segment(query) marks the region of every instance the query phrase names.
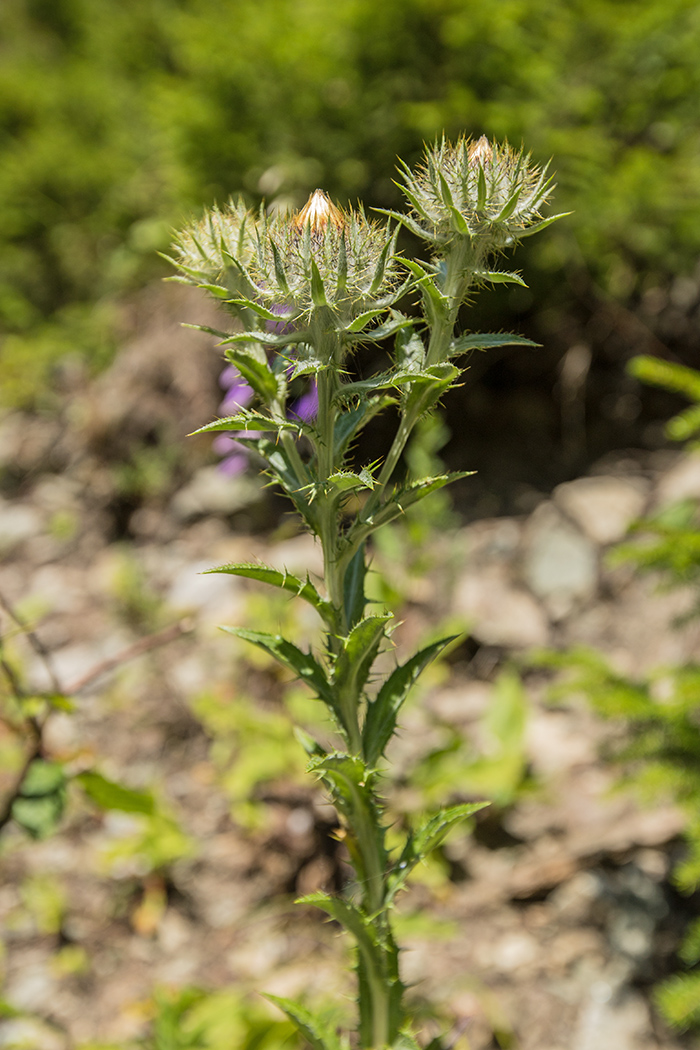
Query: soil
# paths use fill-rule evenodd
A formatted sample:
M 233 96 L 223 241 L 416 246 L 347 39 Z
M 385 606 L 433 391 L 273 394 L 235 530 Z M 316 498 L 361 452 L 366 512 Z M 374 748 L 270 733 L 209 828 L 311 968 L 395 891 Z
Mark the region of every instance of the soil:
M 102 812 L 74 785 L 58 831 L 39 843 L 11 824 L 4 829 L 0 856 L 0 917 L 5 945 L 3 1000 L 20 1013 L 0 1023 L 0 1044 L 56 1050 L 136 1039 L 149 1031 L 151 991 L 158 986 L 228 988 L 322 1001 L 353 996 L 347 942 L 311 908 L 293 905 L 295 895 L 343 886 L 349 871 L 331 809 L 275 729 L 286 720 L 286 679 L 217 628 L 218 624 L 282 623 L 304 641 L 316 637 L 317 625 L 244 580 L 199 574 L 212 564 L 257 559 L 297 571 L 319 571 L 319 551 L 253 476 L 227 478 L 215 467 L 208 438 L 185 441 L 185 435 L 216 414 L 218 361 L 205 337 L 178 327 L 182 316 L 206 320 L 200 298 L 152 291 L 134 306 L 134 338 L 103 377 L 65 376 L 63 408 L 47 416 L 10 414 L 1 422 L 0 595 L 33 627 L 74 710 L 55 710 L 46 726 L 46 756 L 156 795 L 164 819 L 154 845 L 131 843 L 143 825 L 132 813 Z M 428 1002 L 452 1025 L 456 1047 L 533 1050 L 678 1050 L 693 1043 L 669 1032 L 653 1010 L 652 987 L 675 966 L 678 941 L 698 902 L 678 897 L 669 874 L 683 850 L 681 816 L 664 799 L 644 807 L 601 754 L 620 729 L 594 715 L 584 696 L 550 696 L 551 677 L 528 662 L 533 647 L 591 645 L 625 674 L 697 657 L 700 625 L 671 626 L 690 596 L 658 591 L 657 581 L 609 565 L 606 552 L 647 509 L 700 493 L 700 462 L 677 452 L 627 451 L 606 454 L 583 477 L 536 496 L 526 513 L 433 525 L 419 547 L 400 533 L 376 555 L 401 619 L 395 638 L 398 658 L 440 625 L 471 630 L 409 703 L 391 758 L 398 780 L 387 793 L 389 811 L 405 821 L 424 805 L 484 797 L 475 785 L 473 756 L 491 758 L 497 804 L 484 811 L 472 830 L 453 835 L 437 862 L 420 871 L 398 909 L 403 975 L 433 1031 Z M 504 761 L 485 720 L 515 659 L 528 697 L 525 728 Z M 46 664 L 1 612 L 11 656 L 28 691 L 50 688 Z M 18 760 L 15 734 L 0 722 L 0 792 L 11 790 Z M 309 702 L 293 688 L 292 706 L 309 718 Z M 186 837 L 167 834 L 170 816 Z

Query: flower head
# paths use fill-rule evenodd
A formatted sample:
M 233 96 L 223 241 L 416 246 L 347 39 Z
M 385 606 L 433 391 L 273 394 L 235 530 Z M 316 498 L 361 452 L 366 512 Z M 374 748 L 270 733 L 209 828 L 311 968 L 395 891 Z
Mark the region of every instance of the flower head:
M 312 194 L 304 207 L 299 212 L 292 216 L 292 223 L 300 234 L 308 224 L 312 235 L 319 237 L 323 235 L 329 224 L 335 226 L 337 230 L 342 231 L 346 228 L 346 219 L 340 209 L 334 205 L 326 193 L 320 189 L 316 189 Z
M 398 269 L 394 259 L 395 231 L 367 219 L 362 210 L 344 210 L 333 204 L 324 191 L 317 189 L 300 211 L 268 217 L 258 231 L 256 256 L 249 267 L 258 297 L 270 309 L 284 302 L 293 316 L 311 315 L 316 308 L 329 307 L 341 327 L 371 308 L 389 305 L 393 300 L 391 294 L 398 282 Z
M 540 210 L 547 200 L 552 188 L 552 179 L 547 177 L 547 168 L 541 169 L 531 163 L 529 155 L 512 149 L 508 143 L 491 143 L 484 135 L 476 141 L 461 137 L 455 145 L 443 139 L 427 150 L 423 164 L 414 172 L 406 166 L 402 167 L 403 190 L 414 212 L 408 225 L 432 244 L 437 254 L 441 254 L 458 238 L 468 238 L 482 257 L 516 242 L 526 234 L 527 229 L 542 220 Z
M 246 208 L 242 198 L 230 201 L 224 209 L 215 207 L 205 213 L 202 219 L 191 223 L 178 234 L 174 246 L 176 257 L 173 261 L 189 283 L 200 284 L 204 279 L 225 285 L 227 275 L 236 270 L 234 259 L 247 266 L 253 256 L 256 245 L 256 216 Z

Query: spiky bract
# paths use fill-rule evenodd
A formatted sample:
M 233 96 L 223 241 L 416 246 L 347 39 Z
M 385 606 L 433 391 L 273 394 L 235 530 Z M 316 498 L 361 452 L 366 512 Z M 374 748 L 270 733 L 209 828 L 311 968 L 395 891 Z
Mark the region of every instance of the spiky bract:
M 400 171 L 403 182 L 400 186 L 411 204 L 413 214 L 410 226 L 417 233 L 432 243 L 436 254 L 442 254 L 459 236 L 471 239 L 474 248 L 481 257 L 497 252 L 519 240 L 528 229 L 541 220 L 540 210 L 547 200 L 552 188 L 552 179 L 547 177 L 547 166 L 542 170 L 531 163 L 529 154 L 512 149 L 508 143 L 490 143 L 483 135 L 477 142 L 463 136 L 454 145 L 444 138 L 426 151 L 423 164 L 414 172 L 403 164 Z
M 225 285 L 228 272 L 231 284 L 237 285 L 240 272 L 235 260 L 246 266 L 253 258 L 257 241 L 256 232 L 257 218 L 245 205 L 242 199 L 231 200 L 225 208 L 212 207 L 200 221 L 190 223 L 178 234 L 174 247 L 176 257 L 173 261 L 190 282 L 199 284 L 204 280 Z
M 282 301 L 287 304 L 291 314 L 310 316 L 315 308 L 329 307 L 336 316 L 340 328 L 368 310 L 392 305 L 398 279 L 398 269 L 394 258 L 395 232 L 366 218 L 363 210 L 347 210 L 336 207 L 321 190 L 316 190 L 301 212 L 276 215 L 265 219 L 258 229 L 257 250 L 249 269 L 261 301 L 269 307 Z

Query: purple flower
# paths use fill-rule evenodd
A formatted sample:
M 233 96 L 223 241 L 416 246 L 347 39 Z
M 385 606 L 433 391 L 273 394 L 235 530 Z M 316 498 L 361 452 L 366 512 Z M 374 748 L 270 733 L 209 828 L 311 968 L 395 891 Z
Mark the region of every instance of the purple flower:
M 316 381 L 313 381 L 310 389 L 299 398 L 291 405 L 288 413 L 290 417 L 297 417 L 303 422 L 308 422 L 314 419 L 318 412 L 318 390 Z
M 233 365 L 228 365 L 221 374 L 219 381 L 220 385 L 225 391 L 224 398 L 219 407 L 219 415 L 224 417 L 235 414 L 239 409 L 247 407 L 254 396 L 254 391 Z M 223 457 L 219 468 L 226 474 L 234 476 L 245 471 L 248 462 L 246 449 L 234 437 L 249 436 L 247 432 L 240 431 L 229 434 L 222 433 L 214 437 L 213 450 Z
M 221 374 L 219 382 L 225 392 L 223 400 L 219 407 L 219 415 L 223 417 L 236 414 L 239 409 L 246 408 L 253 399 L 254 391 L 234 365 L 227 365 Z M 231 477 L 241 473 L 246 469 L 248 461 L 246 448 L 235 438 L 257 436 L 255 432 L 233 431 L 229 433 L 220 433 L 214 438 L 213 448 L 222 458 L 220 469 Z M 297 418 L 305 423 L 314 419 L 318 410 L 318 389 L 314 380 L 311 387 L 291 404 L 288 413 L 289 418 Z M 280 313 L 285 309 L 280 306 Z

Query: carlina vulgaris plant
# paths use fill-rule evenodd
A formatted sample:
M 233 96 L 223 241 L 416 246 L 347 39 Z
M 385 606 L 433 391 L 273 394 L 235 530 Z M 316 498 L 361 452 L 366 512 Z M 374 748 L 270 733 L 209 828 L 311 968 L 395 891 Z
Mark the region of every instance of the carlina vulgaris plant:
M 476 288 L 490 282 L 523 282 L 519 275 L 491 268 L 493 257 L 557 219 L 540 214 L 551 190 L 551 179 L 522 153 L 482 138 L 475 142 L 463 137 L 454 145 L 444 139 L 428 149 L 416 172 L 401 164 L 401 185 L 411 211 L 387 212 L 389 224 L 368 219 L 363 210 L 339 208 L 319 189 L 298 213 L 251 213 L 240 200 L 210 213 L 179 235 L 174 261 L 181 280 L 206 289 L 239 321 L 240 331 L 216 331 L 227 359 L 253 391 L 255 398 L 228 417 L 203 426 L 197 433 L 238 430 L 248 434 L 239 440 L 262 460 L 267 474 L 280 485 L 323 550 L 323 585 L 259 564 L 229 564 L 208 571 L 257 580 L 288 592 L 313 606 L 324 624 L 324 651 L 304 651 L 286 638 L 248 628 L 223 628 L 260 648 L 307 683 L 326 706 L 337 731 L 337 747 L 329 750 L 303 732 L 311 773 L 322 780 L 339 815 L 356 881 L 337 897 L 321 892 L 303 898 L 342 924 L 355 941 L 358 1013 L 356 1034 L 338 1032 L 301 1004 L 272 997 L 315 1050 L 419 1048 L 419 1039 L 406 1004 L 390 914 L 415 865 L 441 843 L 449 831 L 488 803 L 452 804 L 407 833 L 402 849 L 392 853 L 387 847 L 380 783 L 386 774 L 384 756 L 408 692 L 424 669 L 455 639 L 450 637 L 427 644 L 381 679 L 374 670 L 376 657 L 391 644 L 392 612 L 366 610 L 367 545 L 373 533 L 430 494 L 470 471 L 394 481 L 395 472 L 413 428 L 461 378 L 461 359 L 470 351 L 507 345 L 535 346 L 530 340 L 514 334 L 455 333 L 460 308 Z M 356 465 L 352 445 L 369 420 L 392 405 L 399 415 L 393 441 L 383 460 Z M 394 340 L 389 368 L 364 380 L 351 378 L 347 359 L 364 345 Z M 287 408 L 289 384 L 300 376 L 315 380 L 318 400 L 315 418 L 290 417 Z M 396 239 L 401 223 L 422 239 L 429 257 L 419 262 L 397 256 Z M 422 316 L 417 321 L 397 309 L 401 298 L 419 292 Z

